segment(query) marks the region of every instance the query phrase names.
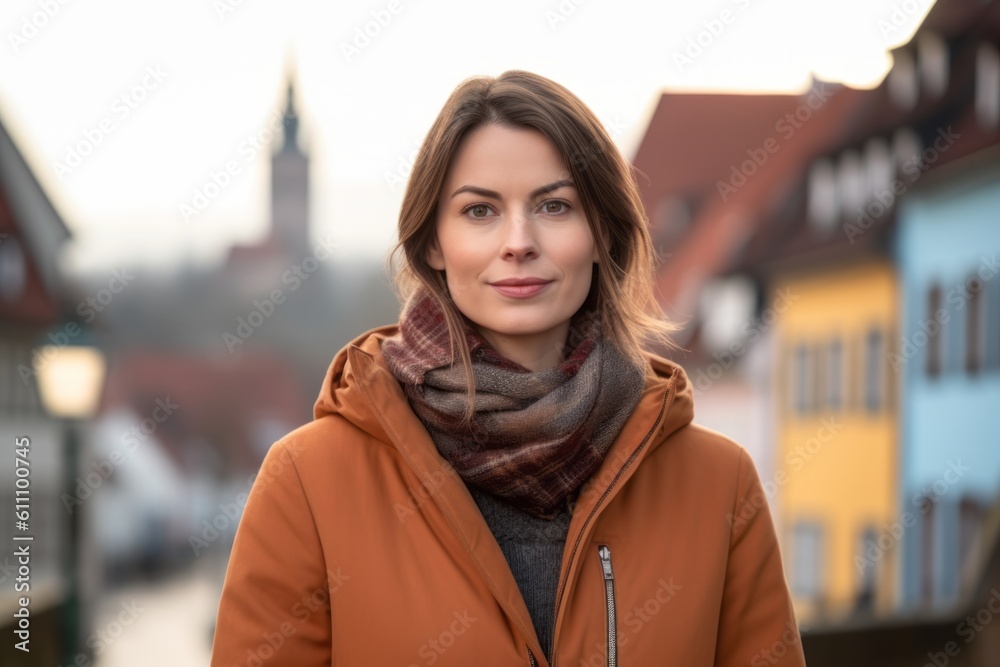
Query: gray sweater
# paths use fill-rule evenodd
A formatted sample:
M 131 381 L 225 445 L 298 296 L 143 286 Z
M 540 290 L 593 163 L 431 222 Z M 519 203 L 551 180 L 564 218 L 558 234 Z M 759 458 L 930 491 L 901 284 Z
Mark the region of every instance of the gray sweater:
M 537 518 L 514 507 L 498 497 L 469 483 L 467 487 L 504 554 L 530 614 L 538 637 L 547 660 L 551 661 L 555 614 L 555 601 L 563 551 L 571 516 L 566 508 L 551 521 Z

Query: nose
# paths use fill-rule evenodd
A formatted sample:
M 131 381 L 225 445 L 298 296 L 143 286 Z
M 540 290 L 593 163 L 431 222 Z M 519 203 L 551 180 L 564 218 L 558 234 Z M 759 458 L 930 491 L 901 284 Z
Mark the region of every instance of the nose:
M 517 261 L 538 256 L 538 247 L 533 222 L 530 217 L 519 213 L 513 213 L 505 222 L 503 226 L 503 239 L 501 247 L 501 257 L 506 260 Z

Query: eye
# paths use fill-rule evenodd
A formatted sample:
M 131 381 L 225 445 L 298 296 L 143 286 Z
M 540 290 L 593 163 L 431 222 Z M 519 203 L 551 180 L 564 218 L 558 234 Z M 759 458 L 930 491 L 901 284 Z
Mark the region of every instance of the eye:
M 560 200 L 549 200 L 542 204 L 543 212 L 550 214 L 559 214 L 564 213 L 569 210 L 569 205 L 567 202 Z
M 483 204 L 472 204 L 463 209 L 462 213 L 465 214 L 471 213 L 471 217 L 474 219 L 480 219 L 484 218 L 489 214 L 490 208 L 488 205 Z

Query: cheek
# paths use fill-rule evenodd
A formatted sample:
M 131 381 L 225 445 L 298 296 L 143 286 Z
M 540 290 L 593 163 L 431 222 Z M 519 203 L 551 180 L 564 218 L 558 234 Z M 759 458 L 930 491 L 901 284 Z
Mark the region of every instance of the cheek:
M 490 249 L 487 244 L 471 235 L 455 234 L 448 234 L 440 238 L 440 245 L 448 273 L 454 280 L 460 280 L 472 278 L 480 272 L 489 261 Z
M 574 269 L 580 272 L 586 271 L 587 273 L 591 271 L 595 246 L 588 229 L 577 230 L 572 236 L 563 237 L 558 247 L 560 250 L 559 255 L 561 263 L 569 270 Z

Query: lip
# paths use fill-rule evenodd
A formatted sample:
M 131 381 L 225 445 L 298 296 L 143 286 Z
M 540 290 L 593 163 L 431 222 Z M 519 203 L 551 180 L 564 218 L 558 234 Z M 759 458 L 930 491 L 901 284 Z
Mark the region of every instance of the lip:
M 518 284 L 510 284 L 490 283 L 494 288 L 503 295 L 518 298 L 525 298 L 533 296 L 546 288 L 553 281 L 546 281 L 542 282 L 538 282 Z
M 513 286 L 543 284 L 548 283 L 553 281 L 535 277 L 528 277 L 518 278 L 509 278 L 489 283 L 495 286 L 506 286 L 515 285 Z

